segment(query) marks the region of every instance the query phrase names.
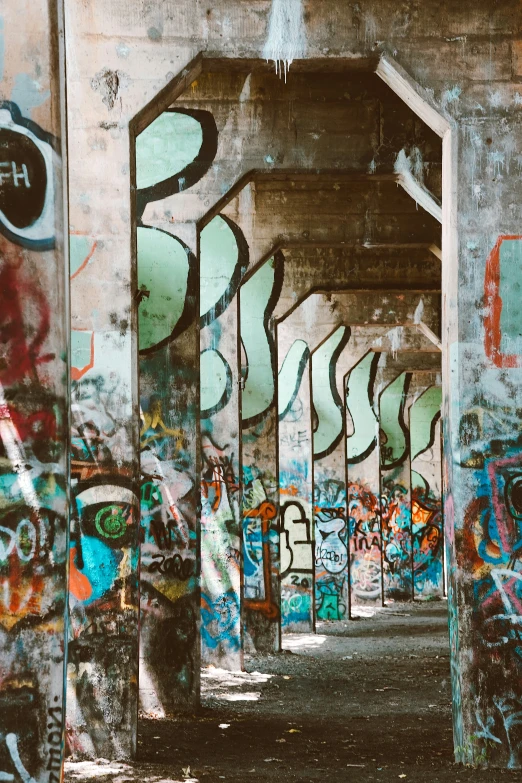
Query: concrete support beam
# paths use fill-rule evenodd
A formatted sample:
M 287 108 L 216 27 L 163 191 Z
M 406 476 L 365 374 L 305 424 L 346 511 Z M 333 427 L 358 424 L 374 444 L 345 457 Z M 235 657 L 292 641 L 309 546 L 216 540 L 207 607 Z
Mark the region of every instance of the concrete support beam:
M 0 217 L 0 550 L 0 780 L 61 782 L 64 738 L 66 620 L 68 563 L 71 558 L 70 578 L 80 590 L 87 589 L 74 569 L 73 551 L 69 557 L 68 413 L 68 269 L 67 182 L 64 86 L 63 24 L 61 3 L 19 1 L 3 3 L 1 36 L 2 58 L 0 117 L 0 191 L 2 202 Z
M 249 243 L 251 264 L 255 265 L 269 256 L 273 248 L 306 243 L 365 244 L 438 244 L 440 240 L 440 224 L 423 209 L 417 209 L 415 202 L 397 184 L 394 177 L 377 177 L 340 173 L 318 176 L 297 172 L 283 177 L 260 175 L 244 186 L 238 195 L 221 210 L 241 227 Z

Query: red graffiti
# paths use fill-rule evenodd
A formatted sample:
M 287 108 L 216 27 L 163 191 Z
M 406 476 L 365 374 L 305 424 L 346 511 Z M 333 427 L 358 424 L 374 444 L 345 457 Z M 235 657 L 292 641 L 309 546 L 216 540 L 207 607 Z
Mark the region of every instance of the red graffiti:
M 279 607 L 273 602 L 271 592 L 271 574 L 270 551 L 269 535 L 271 521 L 275 519 L 277 515 L 277 510 L 274 504 L 264 500 L 257 508 L 248 510 L 244 514 L 244 518 L 260 518 L 261 524 L 262 545 L 263 559 L 263 577 L 265 598 L 262 600 L 245 599 L 245 606 L 254 611 L 259 611 L 269 619 L 274 620 L 279 617 Z
M 498 239 L 486 262 L 484 285 L 486 312 L 484 323 L 485 334 L 484 339 L 484 346 L 486 355 L 497 368 L 514 368 L 522 366 L 522 357 L 514 354 L 505 354 L 501 352 L 501 318 L 503 302 L 500 293 L 500 248 L 504 240 L 522 240 L 522 235 L 501 235 Z
M 0 384 L 8 386 L 27 378 L 38 380 L 37 367 L 54 359 L 54 354 L 44 354 L 42 350 L 49 331 L 50 321 L 49 305 L 44 292 L 25 276 L 22 269 L 24 262 L 23 252 L 0 237 L 0 256 L 3 262 L 0 269 Z

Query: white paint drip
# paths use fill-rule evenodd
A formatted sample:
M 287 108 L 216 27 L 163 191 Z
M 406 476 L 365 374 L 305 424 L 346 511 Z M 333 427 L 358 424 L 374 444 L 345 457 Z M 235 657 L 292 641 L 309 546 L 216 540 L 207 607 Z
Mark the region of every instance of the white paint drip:
M 402 346 L 403 330 L 403 326 L 398 326 L 388 331 L 388 337 L 390 341 L 390 347 L 393 358 L 395 359 Z
M 413 320 L 414 324 L 420 324 L 422 321 L 422 319 L 424 311 L 424 302 L 422 298 L 421 298 L 417 306 L 415 311 Z
M 268 25 L 268 34 L 263 50 L 263 57 L 268 61 L 273 61 L 278 75 L 284 74 L 285 82 L 290 64 L 296 59 L 304 56 L 307 48 L 306 30 L 304 20 L 302 0 L 272 0 L 272 3 Z

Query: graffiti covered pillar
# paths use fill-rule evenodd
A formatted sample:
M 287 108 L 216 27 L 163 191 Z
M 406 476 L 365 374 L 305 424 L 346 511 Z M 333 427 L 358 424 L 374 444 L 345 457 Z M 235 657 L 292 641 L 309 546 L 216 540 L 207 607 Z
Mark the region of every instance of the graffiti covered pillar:
M 218 215 L 202 229 L 200 236 L 200 309 L 202 322 L 200 366 L 201 391 L 200 396 L 202 455 L 201 501 L 201 616 L 202 662 L 231 670 L 242 669 L 241 608 L 241 507 L 240 474 L 241 426 L 239 400 L 239 322 L 237 289 L 248 263 L 248 248 L 241 232 L 231 220 Z
M 348 512 L 350 525 L 349 548 L 350 611 L 356 606 L 368 604 L 383 604 L 381 545 L 380 492 L 379 422 L 374 410 L 374 387 L 377 368 L 381 354 L 369 351 L 351 370 L 346 377 L 345 386 L 346 414 L 348 418 L 346 445 Z
M 300 339 L 294 341 L 283 355 L 278 376 L 277 388 L 279 424 L 280 557 L 281 567 L 281 628 L 283 632 L 297 632 L 313 630 L 315 625 L 313 584 L 314 574 L 313 530 L 312 521 L 312 442 L 310 355 L 307 343 Z M 278 351 L 283 347 L 278 342 Z
M 191 234 L 192 250 L 174 232 L 178 229 L 166 220 L 159 227 L 146 225 L 140 217 L 149 201 L 171 192 L 176 198 L 177 179 L 173 177 L 201 144 L 202 128 L 197 118 L 182 111 L 169 111 L 161 114 L 136 136 L 137 228 L 137 260 L 139 359 L 141 504 L 139 702 L 141 711 L 151 717 L 164 717 L 195 706 L 199 703 L 200 644 L 199 635 L 199 550 L 197 516 L 199 482 L 196 476 L 195 446 L 198 409 L 196 392 L 199 339 L 197 328 L 197 270 L 195 230 Z
M 411 458 L 411 483 L 414 595 L 415 599 L 435 598 L 444 596 L 443 518 L 442 514 L 441 415 L 442 390 L 440 384 L 430 386 L 411 404 L 409 411 L 410 450 Z
M 312 352 L 311 369 L 314 425 L 313 440 L 313 513 L 315 544 L 315 602 L 317 619 L 339 621 L 345 619 L 348 613 L 348 558 L 344 448 L 345 425 L 343 411 L 344 407 L 337 388 L 340 358 L 350 338 L 350 329 L 341 325 L 337 330 Z
M 240 287 L 240 311 L 243 385 L 241 398 L 242 438 L 243 502 L 242 510 L 243 524 L 244 604 L 243 608 L 245 644 L 260 652 L 277 652 L 280 648 L 280 616 L 279 497 L 277 456 L 278 452 L 277 434 L 278 426 L 275 386 L 276 364 L 275 327 L 272 320 L 272 313 L 278 299 L 284 275 L 284 259 L 281 253 L 277 253 L 262 266 Z
M 381 513 L 383 560 L 384 599 L 409 600 L 413 597 L 410 482 L 409 445 L 409 434 L 404 417 L 406 399 L 411 378 L 411 373 L 402 372 L 380 393 L 379 404 L 381 489 Z
M 67 391 L 68 349 L 67 224 L 64 208 L 65 173 L 61 158 L 65 155 L 63 83 L 63 53 L 58 45 L 63 23 L 61 3 L 20 1 L 3 4 L 0 43 L 2 54 L 2 100 L 0 104 L 0 193 L 2 200 L 0 219 L 0 588 L 0 780 L 18 783 L 59 783 L 62 778 L 66 603 L 67 599 L 68 481 L 68 396 Z

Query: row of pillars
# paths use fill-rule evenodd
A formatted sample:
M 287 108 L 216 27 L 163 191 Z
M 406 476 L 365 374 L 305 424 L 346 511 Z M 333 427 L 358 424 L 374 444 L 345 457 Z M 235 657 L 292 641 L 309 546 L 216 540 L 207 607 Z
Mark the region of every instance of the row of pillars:
M 428 246 L 437 241 L 441 209 L 425 191 L 413 188 L 430 214 L 418 211 L 395 186 L 399 175 L 337 175 L 325 185 L 337 212 L 314 214 L 322 174 L 314 173 L 318 193 L 306 190 L 306 171 L 283 186 L 266 166 L 265 176 L 251 175 L 255 187 L 200 222 L 164 219 L 187 239 L 144 223 L 145 207 L 161 198 L 152 178 L 138 183 L 138 199 L 118 187 L 128 180 L 129 115 L 120 123 L 99 123 L 119 141 L 112 172 L 125 226 L 138 225 L 127 245 L 123 228 L 110 274 L 113 220 L 105 200 L 85 233 L 68 229 L 61 142 L 63 94 L 53 4 L 36 4 L 42 24 L 10 3 L 6 13 L 5 95 L 16 94 L 16 75 L 33 73 L 35 50 L 43 59 L 37 70 L 53 99 L 38 105 L 31 121 L 12 100 L 1 103 L 2 187 L 0 294 L 3 339 L 0 361 L 1 508 L 0 553 L 0 776 L 7 780 L 59 783 L 64 752 L 64 732 L 73 756 L 127 758 L 135 754 L 138 697 L 147 715 L 176 714 L 198 703 L 200 661 L 240 661 L 242 648 L 278 650 L 280 627 L 289 616 L 283 592 L 309 596 L 308 628 L 317 616 L 348 611 L 377 587 L 381 595 L 421 595 L 421 554 L 439 575 L 435 529 L 437 476 L 419 463 L 403 486 L 398 469 L 430 452 L 430 468 L 436 464 L 437 424 L 415 452 L 417 398 L 407 410 L 418 373 L 435 373 L 424 394 L 437 387 L 440 353 L 428 349 L 440 333 L 440 285 L 398 290 L 415 265 L 397 256 L 377 283 L 357 267 L 358 283 L 347 290 L 347 266 L 292 273 L 283 240 L 292 214 L 293 237 L 343 245 L 345 256 L 378 253 L 371 239 Z M 468 144 L 468 128 L 450 128 L 445 120 L 435 124 L 445 139 L 447 179 L 465 200 L 475 199 L 468 212 L 459 204 L 460 242 L 469 266 L 458 267 L 454 204 L 446 202 L 445 271 L 449 337 L 445 369 L 451 404 L 450 458 L 446 461 L 447 535 L 452 557 L 448 583 L 456 746 L 459 759 L 481 760 L 484 750 L 513 767 L 520 763 L 519 596 L 520 445 L 517 439 L 517 354 L 507 352 L 519 337 L 514 305 L 502 314 L 502 299 L 516 304 L 506 270 L 520 270 L 520 243 L 511 193 L 503 187 L 496 150 L 487 165 L 465 151 L 457 157 L 455 143 Z M 168 194 L 174 198 L 209 170 L 217 149 L 217 128 L 204 112 L 214 143 L 184 149 L 186 174 Z M 358 562 L 360 536 L 377 505 L 381 566 Z M 88 81 L 112 112 L 119 77 L 107 73 Z M 360 524 L 350 488 L 373 481 L 371 512 Z M 302 529 L 311 585 L 292 582 L 299 555 L 297 529 Z M 378 67 L 407 99 L 416 90 L 383 59 Z M 492 206 L 488 230 L 477 229 L 475 177 L 483 200 Z M 502 125 L 492 110 L 480 131 L 492 144 Z M 429 359 L 391 368 L 408 346 Z M 330 480 L 345 482 L 345 499 L 330 504 Z M 37 30 L 42 47 L 10 45 L 22 31 L 30 41 Z M 485 278 L 486 313 L 472 312 Z M 347 364 L 339 357 L 359 340 L 364 345 Z M 110 280 L 109 293 L 124 292 L 112 310 L 103 291 Z M 310 218 L 305 228 L 295 206 L 306 202 Z M 133 246 L 137 280 L 124 269 Z M 76 181 L 76 202 L 93 211 Z M 343 584 L 344 596 L 335 600 L 333 575 Z M 140 135 L 134 123 L 129 135 L 138 153 Z M 69 272 L 73 302 L 71 330 L 68 315 Z M 381 462 L 363 475 L 362 465 L 373 457 Z M 385 330 L 369 342 L 363 332 L 371 328 Z M 335 479 L 334 453 L 343 467 Z M 367 393 L 356 393 L 359 375 Z M 265 248 L 250 261 L 253 246 Z M 379 208 L 389 206 L 379 226 Z M 495 390 L 491 407 L 485 389 Z

